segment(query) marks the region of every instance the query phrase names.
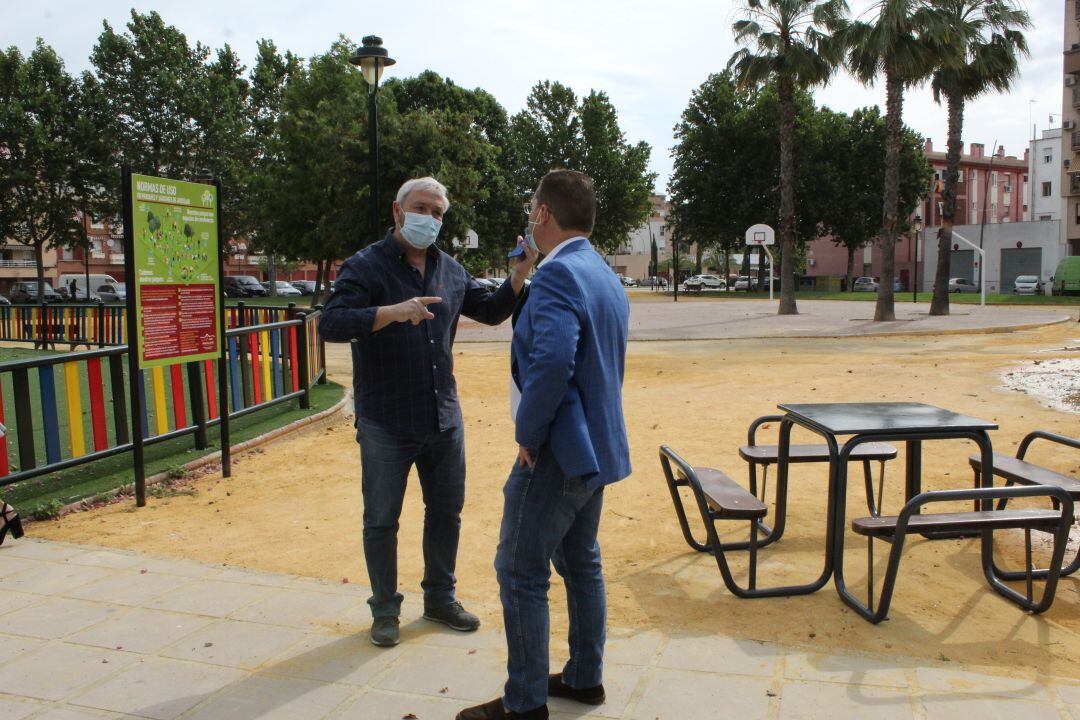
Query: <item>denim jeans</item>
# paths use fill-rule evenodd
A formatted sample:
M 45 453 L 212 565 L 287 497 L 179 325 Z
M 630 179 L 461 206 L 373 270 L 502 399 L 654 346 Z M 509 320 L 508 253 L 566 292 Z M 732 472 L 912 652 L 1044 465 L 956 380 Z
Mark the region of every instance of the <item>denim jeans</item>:
M 579 478 L 564 476 L 548 446 L 539 450 L 533 470 L 516 464 L 504 487 L 504 511 L 495 565 L 500 588 L 508 650 L 508 680 L 504 690 L 503 705 L 512 712 L 524 712 L 546 704 L 549 667 L 549 621 L 548 596 L 551 563 L 565 581 L 569 614 L 569 660 L 562 671 L 565 684 L 578 689 L 601 685 L 606 616 L 606 597 L 597 535 L 603 500 L 603 489 L 587 490 Z
M 403 597 L 397 589 L 397 535 L 408 475 L 413 465 L 417 468 L 425 507 L 423 540 L 425 570 L 422 584 L 425 607 L 442 607 L 455 601 L 455 570 L 460 531 L 460 515 L 464 501 L 465 465 L 463 428 L 459 426 L 445 431 L 416 436 L 402 436 L 361 417 L 357 424 L 357 439 L 360 445 L 363 505 L 363 546 L 372 595 L 368 601 L 374 617 L 398 617 Z

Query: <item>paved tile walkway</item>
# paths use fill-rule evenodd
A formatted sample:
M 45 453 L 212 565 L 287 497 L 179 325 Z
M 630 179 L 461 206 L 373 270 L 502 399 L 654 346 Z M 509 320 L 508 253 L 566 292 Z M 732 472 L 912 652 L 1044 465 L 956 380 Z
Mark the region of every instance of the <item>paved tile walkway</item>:
M 504 639 L 494 630 L 464 636 L 419 620 L 420 607 L 405 603 L 402 645 L 390 650 L 375 649 L 356 628 L 368 626 L 365 588 L 88 547 L 23 539 L 0 546 L 0 719 L 80 720 L 122 718 L 223 720 L 348 718 L 375 720 L 452 718 L 461 707 L 496 696 L 504 676 Z M 1018 680 L 968 673 L 954 667 L 893 657 L 813 654 L 797 649 L 723 637 L 665 636 L 656 632 L 627 633 L 612 629 L 607 658 L 608 703 L 595 710 L 553 700 L 553 718 L 595 717 L 651 720 L 847 718 L 953 720 L 1080 720 L 1080 683 L 1062 679 Z

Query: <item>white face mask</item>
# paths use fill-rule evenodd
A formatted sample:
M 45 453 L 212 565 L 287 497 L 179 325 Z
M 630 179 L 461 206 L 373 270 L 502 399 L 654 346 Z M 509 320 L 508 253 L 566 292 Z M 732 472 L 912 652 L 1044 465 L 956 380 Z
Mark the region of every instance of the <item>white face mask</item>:
M 405 212 L 401 230 L 403 236 L 410 245 L 419 250 L 423 250 L 431 246 L 435 241 L 440 231 L 442 222 L 430 215 L 409 212 Z

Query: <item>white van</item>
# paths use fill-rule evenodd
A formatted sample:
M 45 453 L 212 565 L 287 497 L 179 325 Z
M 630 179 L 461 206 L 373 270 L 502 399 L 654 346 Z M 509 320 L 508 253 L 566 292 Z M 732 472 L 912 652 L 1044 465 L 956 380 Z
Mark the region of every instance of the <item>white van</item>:
M 86 288 L 87 275 L 82 273 L 61 274 L 56 287 L 59 292 L 66 295 L 68 300 L 72 301 L 77 300 L 82 301 L 87 299 Z M 91 291 L 88 298 L 96 303 L 100 298 L 96 289 L 104 285 L 123 285 L 107 274 L 98 274 L 90 273 L 89 278 Z

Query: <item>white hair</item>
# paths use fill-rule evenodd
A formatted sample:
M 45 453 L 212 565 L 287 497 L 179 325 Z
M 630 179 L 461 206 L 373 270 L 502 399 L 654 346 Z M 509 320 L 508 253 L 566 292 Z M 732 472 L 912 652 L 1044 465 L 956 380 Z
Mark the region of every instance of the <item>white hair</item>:
M 440 196 L 445 201 L 445 206 L 444 211 L 449 209 L 450 203 L 447 190 L 445 186 L 433 177 L 414 178 L 407 181 L 400 187 L 397 193 L 396 200 L 399 205 L 403 205 L 410 193 L 416 190 L 431 192 Z

